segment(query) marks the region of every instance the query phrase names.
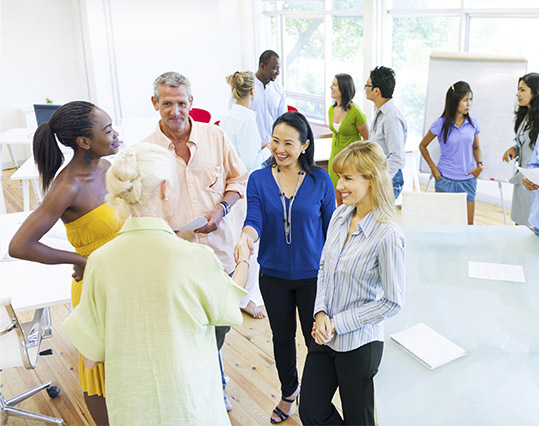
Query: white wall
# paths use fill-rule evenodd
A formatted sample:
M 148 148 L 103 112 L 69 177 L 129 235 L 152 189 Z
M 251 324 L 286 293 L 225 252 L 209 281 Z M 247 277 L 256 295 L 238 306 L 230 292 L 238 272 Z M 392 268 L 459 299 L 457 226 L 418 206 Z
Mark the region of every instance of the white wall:
M 117 119 L 145 116 L 156 114 L 150 101 L 153 80 L 164 71 L 179 71 L 191 80 L 195 106 L 209 110 L 213 120 L 218 120 L 228 108 L 230 89 L 225 80 L 225 76 L 237 70 L 254 69 L 252 34 L 252 5 L 248 0 L 206 0 L 202 1 L 182 0 L 156 0 L 151 2 L 140 0 L 105 0 L 101 2 L 86 1 L 85 6 L 88 19 L 88 51 L 93 55 L 90 59 L 95 78 L 91 84 L 95 89 L 97 101 Z M 120 101 L 115 105 L 109 96 L 113 91 Z
M 73 0 L 0 0 L 0 27 L 1 31 L 0 44 L 1 65 L 0 70 L 0 132 L 13 127 L 24 127 L 25 123 L 19 109 L 31 107 L 35 103 L 44 103 L 47 96 L 57 103 L 62 103 L 72 100 L 89 98 L 82 48 L 78 2 Z M 19 159 L 25 155 L 25 150 L 20 147 L 13 147 L 16 154 Z M 11 161 L 4 146 L 2 158 L 4 164 Z
M 195 106 L 209 110 L 214 120 L 218 120 L 228 108 L 230 89 L 225 80 L 225 76 L 237 70 L 257 69 L 257 54 L 254 38 L 253 2 L 249 0 L 34 0 L 1 0 L 0 26 L 1 30 L 0 113 L 0 132 L 13 127 L 24 127 L 25 123 L 19 110 L 44 101 L 48 96 L 58 104 L 77 99 L 85 99 L 94 102 L 110 114 L 117 125 L 125 118 L 156 115 L 150 101 L 153 80 L 161 73 L 171 70 L 183 73 L 191 80 Z M 30 151 L 15 147 L 18 159 L 27 156 Z M 2 157 L 4 163 L 10 162 L 7 149 Z

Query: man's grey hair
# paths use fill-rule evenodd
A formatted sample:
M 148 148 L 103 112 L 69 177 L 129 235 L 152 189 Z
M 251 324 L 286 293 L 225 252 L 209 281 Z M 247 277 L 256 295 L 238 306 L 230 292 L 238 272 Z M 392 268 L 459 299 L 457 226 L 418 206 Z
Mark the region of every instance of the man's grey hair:
M 155 79 L 153 84 L 154 88 L 154 98 L 159 102 L 160 92 L 160 86 L 164 84 L 169 87 L 178 87 L 181 85 L 185 85 L 189 98 L 191 98 L 191 84 L 188 78 L 177 72 L 170 71 L 172 72 L 166 72 L 162 74 Z

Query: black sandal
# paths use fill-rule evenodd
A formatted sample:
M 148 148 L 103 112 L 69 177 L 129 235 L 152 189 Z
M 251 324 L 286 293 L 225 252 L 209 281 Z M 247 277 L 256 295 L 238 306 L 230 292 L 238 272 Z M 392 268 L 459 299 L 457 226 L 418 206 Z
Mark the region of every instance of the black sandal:
M 274 413 L 280 419 L 277 421 L 270 417 L 270 422 L 273 424 L 279 424 L 287 420 L 290 416 L 290 414 L 288 414 L 284 413 L 277 405 L 273 411 L 273 415 Z M 290 399 L 282 397 L 281 400 L 291 404 L 293 404 L 295 401 L 297 406 L 299 402 L 299 396 L 300 392 L 297 392 L 298 390 L 296 390 L 297 393 L 296 397 L 294 399 Z M 299 385 L 298 388 L 299 389 Z

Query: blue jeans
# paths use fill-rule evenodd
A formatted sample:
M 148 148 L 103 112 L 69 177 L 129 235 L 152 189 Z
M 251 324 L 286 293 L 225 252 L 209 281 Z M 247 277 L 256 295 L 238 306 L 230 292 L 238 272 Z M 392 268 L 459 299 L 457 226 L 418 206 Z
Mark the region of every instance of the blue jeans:
M 477 179 L 473 177 L 469 179 L 461 180 L 457 180 L 449 178 L 442 176 L 441 178 L 435 181 L 435 192 L 456 193 L 467 193 L 467 202 L 475 201 L 476 195 Z
M 401 192 L 403 187 L 404 181 L 403 177 L 402 170 L 399 169 L 396 173 L 392 179 L 393 188 L 394 192 L 395 199 L 397 199 Z

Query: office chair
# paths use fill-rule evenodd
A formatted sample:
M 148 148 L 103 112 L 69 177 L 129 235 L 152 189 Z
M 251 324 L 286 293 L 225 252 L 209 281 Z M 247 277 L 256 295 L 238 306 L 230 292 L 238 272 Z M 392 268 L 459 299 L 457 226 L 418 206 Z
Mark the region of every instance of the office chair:
M 211 119 L 211 115 L 207 110 L 196 108 L 192 108 L 189 114 L 192 118 L 194 121 L 206 123 L 210 123 Z
M 37 365 L 38 355 L 52 355 L 52 350 L 40 352 L 42 338 L 47 334 L 48 330 L 47 308 L 37 309 L 31 322 L 21 324 L 11 304 L 11 298 L 0 298 L 0 369 L 24 366 L 27 369 L 33 369 Z M 52 399 L 59 395 L 60 390 L 49 381 L 17 396 L 6 400 L 0 391 L 0 403 L 1 425 L 6 426 L 10 417 L 16 417 L 53 423 L 59 425 L 64 425 L 64 420 L 16 408 L 14 406 L 45 388 Z
M 467 225 L 467 214 L 466 193 L 414 192 L 403 192 L 402 214 L 401 221 L 403 225 Z

